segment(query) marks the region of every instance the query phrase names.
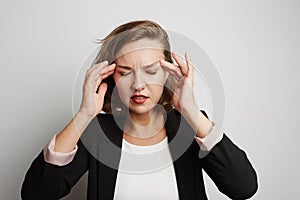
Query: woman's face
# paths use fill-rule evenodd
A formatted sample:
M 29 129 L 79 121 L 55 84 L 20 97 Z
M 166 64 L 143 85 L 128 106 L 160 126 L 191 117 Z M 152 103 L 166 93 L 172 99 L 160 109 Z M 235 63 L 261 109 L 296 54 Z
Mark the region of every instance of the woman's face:
M 144 114 L 149 112 L 158 102 L 163 92 L 163 88 L 169 74 L 163 70 L 159 63 L 159 60 L 165 59 L 161 45 L 156 40 L 142 39 L 125 45 L 123 46 L 118 53 L 118 57 L 115 61 L 116 65 L 115 71 L 113 75 L 119 95 L 122 101 L 129 110 L 130 114 Z

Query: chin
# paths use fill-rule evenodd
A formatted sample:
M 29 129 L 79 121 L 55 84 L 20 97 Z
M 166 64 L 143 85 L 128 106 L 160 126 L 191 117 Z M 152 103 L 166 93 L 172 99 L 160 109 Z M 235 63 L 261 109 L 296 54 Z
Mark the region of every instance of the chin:
M 154 107 L 154 105 L 152 106 L 130 106 L 129 108 L 129 112 L 133 114 L 137 114 L 140 115 L 149 113 Z

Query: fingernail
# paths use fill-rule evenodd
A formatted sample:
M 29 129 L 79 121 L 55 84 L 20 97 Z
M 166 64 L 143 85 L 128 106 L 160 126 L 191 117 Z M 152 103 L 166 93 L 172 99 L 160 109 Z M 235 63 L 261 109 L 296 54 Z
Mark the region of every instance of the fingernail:
M 108 61 L 106 60 L 101 63 L 104 65 L 108 65 Z
M 186 56 L 189 60 L 190 58 L 190 57 L 188 53 L 186 51 Z

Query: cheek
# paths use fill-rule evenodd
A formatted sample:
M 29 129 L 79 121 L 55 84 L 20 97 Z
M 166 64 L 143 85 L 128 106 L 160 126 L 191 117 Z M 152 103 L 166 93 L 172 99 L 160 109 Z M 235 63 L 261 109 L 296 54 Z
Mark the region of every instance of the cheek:
M 115 82 L 117 90 L 118 90 L 118 93 L 120 97 L 123 102 L 129 98 L 129 95 L 131 91 L 130 82 L 131 81 L 127 80 L 129 78 L 119 76 L 119 77 L 117 76 L 115 77 L 114 78 Z
M 125 77 L 123 77 L 121 76 L 115 79 L 115 83 L 118 88 L 123 89 L 130 88 L 130 85 L 132 81 L 131 80 L 130 76 L 129 75 Z
M 119 91 L 123 89 L 124 83 L 127 83 L 124 81 L 124 77 L 123 77 L 119 74 L 115 72 L 113 76 L 113 77 L 115 84 Z
M 148 85 L 148 87 L 151 92 L 153 99 L 155 99 L 157 101 L 161 98 L 163 91 L 164 88 L 163 85 L 159 84 L 160 85 L 156 84 L 152 84 Z
M 146 77 L 145 80 L 146 83 L 155 85 L 162 86 L 164 85 L 165 81 L 166 74 L 163 72 L 158 72 L 158 73 L 154 75 L 148 74 L 144 77 Z

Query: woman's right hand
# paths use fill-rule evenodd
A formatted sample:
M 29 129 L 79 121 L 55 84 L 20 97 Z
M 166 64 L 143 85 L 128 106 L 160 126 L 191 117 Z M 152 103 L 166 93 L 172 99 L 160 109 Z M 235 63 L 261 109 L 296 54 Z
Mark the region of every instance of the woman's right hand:
M 86 115 L 91 118 L 95 117 L 98 113 L 100 113 L 103 107 L 104 99 L 105 94 L 107 89 L 107 85 L 106 83 L 102 83 L 102 80 L 106 78 L 110 75 L 113 74 L 115 68 L 115 64 L 108 65 L 108 61 L 104 61 L 100 63 L 93 66 L 87 70 L 83 86 L 83 90 L 82 101 L 80 107 L 79 112 Z M 98 92 L 97 94 L 97 90 L 98 88 Z

